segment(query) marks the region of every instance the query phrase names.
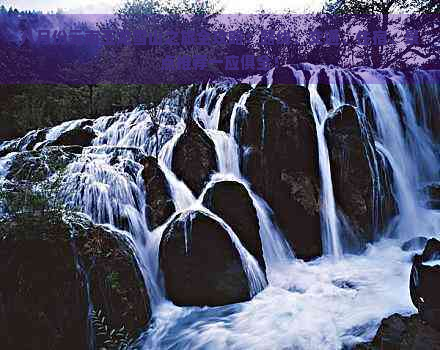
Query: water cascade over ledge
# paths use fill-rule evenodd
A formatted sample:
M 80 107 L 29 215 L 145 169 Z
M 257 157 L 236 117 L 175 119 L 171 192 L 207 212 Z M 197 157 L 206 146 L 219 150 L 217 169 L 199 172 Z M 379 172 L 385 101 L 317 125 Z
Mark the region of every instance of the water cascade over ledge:
M 418 236 L 438 237 L 440 233 L 440 211 L 432 205 L 429 189 L 440 185 L 439 113 L 440 105 L 439 88 L 432 76 L 438 72 L 417 71 L 410 73 L 362 68 L 351 70 L 306 64 L 278 67 L 259 77 L 232 84 L 230 80 L 182 88 L 162 101 L 157 112 L 140 106 L 133 111 L 95 119 L 67 122 L 47 130 L 43 142 L 40 130 L 30 132 L 21 139 L 0 143 L 0 184 L 10 184 L 16 160 L 23 154 L 59 147 L 56 143 L 63 134 L 80 129 L 95 135 L 89 145 L 80 147 L 67 166 L 60 195 L 68 206 L 85 214 L 95 223 L 103 225 L 127 238 L 133 250 L 149 295 L 153 320 L 138 341 L 139 349 L 276 349 L 294 347 L 300 349 L 340 349 L 372 338 L 381 319 L 395 312 L 407 314 L 414 311 L 407 288 L 411 265 L 411 253 L 400 250 L 401 242 Z M 190 280 L 196 270 L 202 287 L 186 285 L 182 294 L 193 293 L 202 299 L 205 285 L 219 291 L 235 302 L 205 304 L 174 302 L 171 297 L 173 288 Z M 209 242 L 210 233 L 216 243 L 204 249 L 202 242 Z M 170 261 L 169 252 L 180 252 L 178 259 Z M 76 264 L 81 273 L 88 275 L 79 259 Z M 77 144 L 63 146 L 63 152 L 70 152 Z M 213 281 L 217 274 L 232 282 Z M 219 256 L 230 260 L 217 262 Z M 90 299 L 88 279 L 86 296 Z M 234 288 L 241 292 L 234 296 Z

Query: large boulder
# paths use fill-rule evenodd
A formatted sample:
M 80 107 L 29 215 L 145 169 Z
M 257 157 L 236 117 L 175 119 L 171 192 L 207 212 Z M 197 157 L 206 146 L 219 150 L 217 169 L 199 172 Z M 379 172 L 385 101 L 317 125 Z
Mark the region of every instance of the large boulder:
M 217 221 L 203 213 L 198 211 L 190 211 L 181 214 L 174 219 L 166 229 L 161 239 L 159 256 L 161 269 L 163 273 L 167 296 L 175 304 L 181 306 L 217 306 L 241 302 L 250 300 L 250 290 L 246 274 L 239 253 L 224 227 Z
M 165 176 L 159 166 L 156 158 L 152 157 L 147 157 L 143 162 L 142 176 L 144 180 L 146 195 L 146 214 L 147 224 L 150 230 L 152 230 L 165 223 L 168 218 L 175 212 L 175 206 L 173 202 L 169 186 Z
M 50 145 L 57 146 L 64 146 L 75 145 L 84 147 L 91 146 L 94 139 L 98 136 L 90 126 L 86 126 L 82 128 L 76 128 L 66 131 L 57 137 L 57 139 L 49 142 Z
M 28 214 L 16 217 L 12 220 L 2 220 L 0 224 L 0 270 L 2 277 L 0 288 L 0 333 L 3 348 L 12 349 L 87 349 L 91 341 L 95 337 L 97 347 L 101 348 L 105 341 L 117 343 L 119 340 L 137 337 L 143 329 L 147 327 L 151 316 L 147 290 L 135 258 L 127 243 L 113 233 L 90 223 L 82 217 L 71 215 L 62 219 L 59 212 L 55 211 L 44 216 Z M 125 331 L 113 332 L 124 327 Z
M 410 293 L 413 304 L 418 308 L 421 318 L 435 328 L 440 331 L 440 241 L 434 239 L 430 239 L 421 255 L 414 255 L 410 279 Z
M 209 180 L 212 174 L 218 171 L 218 165 L 216 152 L 214 143 L 200 126 L 192 119 L 186 120 L 186 127 L 184 132 L 177 141 L 173 151 L 172 164 L 172 170 L 177 177 L 185 182 L 189 189 L 199 196 L 205 185 Z
M 203 200 L 203 205 L 224 220 L 233 230 L 240 240 L 243 245 L 256 259 L 259 263 L 262 269 L 265 270 L 265 264 L 262 245 L 260 237 L 260 229 L 258 216 L 252 200 L 245 186 L 239 182 L 231 181 L 222 181 L 216 183 L 206 191 Z
M 283 84 L 296 84 L 300 83 L 296 78 L 291 68 L 283 66 L 281 67 L 277 67 L 274 71 L 272 75 L 272 80 L 274 85 Z
M 429 350 L 440 349 L 440 333 L 422 321 L 418 315 L 414 315 L 407 317 L 398 314 L 394 314 L 389 317 L 382 320 L 381 324 L 377 333 L 372 342 L 359 344 L 354 347 L 355 350 Z
M 322 255 L 322 247 L 320 221 L 320 208 L 319 204 L 320 190 L 319 169 L 316 130 L 310 107 L 310 100 L 308 90 L 300 86 L 294 85 L 273 85 L 270 89 L 260 86 L 252 91 L 246 103 L 248 114 L 246 118 L 237 119 L 236 137 L 242 151 L 242 172 L 249 180 L 254 191 L 265 199 L 273 210 L 277 222 L 298 258 L 309 259 Z
M 372 242 L 375 238 L 375 233 L 385 227 L 387 220 L 395 211 L 395 205 L 391 190 L 386 184 L 378 167 L 376 172 L 373 159 L 380 159 L 376 149 L 369 124 L 359 118 L 354 107 L 345 104 L 332 112 L 325 123 L 325 135 L 328 147 L 336 203 L 343 211 L 360 242 Z M 383 185 L 380 193 L 376 193 L 380 185 L 375 181 L 380 181 Z M 385 200 L 379 200 L 378 196 L 382 196 Z M 379 206 L 380 214 L 376 211 Z

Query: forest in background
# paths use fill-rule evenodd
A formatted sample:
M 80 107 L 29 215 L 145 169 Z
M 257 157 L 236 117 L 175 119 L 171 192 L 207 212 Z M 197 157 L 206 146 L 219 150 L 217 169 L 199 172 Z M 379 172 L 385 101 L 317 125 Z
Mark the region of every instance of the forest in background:
M 78 77 L 95 75 L 100 77 L 102 84 L 0 84 L 0 141 L 22 136 L 29 130 L 55 125 L 64 121 L 82 118 L 93 118 L 133 108 L 140 104 L 155 105 L 172 90 L 176 88 L 176 84 L 109 84 L 104 82 L 115 76 L 125 79 L 132 74 L 134 82 L 141 75 L 149 74 L 149 70 L 143 68 L 147 64 L 157 64 L 162 56 L 156 52 L 150 53 L 147 48 L 138 55 L 139 50 L 130 46 L 125 47 L 107 47 L 96 57 L 90 52 L 89 64 L 77 66 L 75 61 L 81 59 L 85 52 L 71 51 L 69 57 L 72 62 L 72 68 L 67 71 L 58 72 L 54 69 L 55 73 Z M 372 46 L 355 53 L 359 65 L 368 65 L 378 68 L 405 68 L 410 58 L 418 57 L 424 59 L 423 65 L 436 68 L 439 56 L 438 46 L 430 45 L 439 37 L 439 27 L 433 21 L 417 14 L 440 14 L 440 3 L 433 0 L 419 0 L 415 1 L 399 0 L 379 1 L 329 0 L 317 16 L 317 24 L 314 28 L 323 31 L 334 28 L 341 28 L 342 32 L 350 30 L 342 16 L 346 14 L 363 14 L 370 15 L 366 23 L 361 23 L 369 29 L 386 30 L 393 25 L 391 15 L 395 13 L 410 13 L 414 14 L 405 25 L 423 27 L 424 46 L 418 47 L 409 46 L 400 52 L 385 46 Z M 138 14 L 169 14 L 177 24 L 178 28 L 211 29 L 211 20 L 223 12 L 218 3 L 211 0 L 184 2 L 159 2 L 152 0 L 136 0 L 127 2 L 115 13 L 119 23 L 111 22 L 100 23 L 99 28 L 130 29 L 168 28 L 169 24 L 165 21 L 154 23 L 139 20 Z M 355 43 L 351 42 L 337 46 L 316 46 L 304 45 L 302 37 L 297 37 L 299 42 L 282 48 L 278 46 L 267 47 L 255 46 L 246 48 L 247 51 L 267 55 L 273 60 L 277 57 L 282 64 L 307 62 L 316 64 L 323 63 L 344 66 L 344 63 L 353 58 Z M 238 28 L 246 33 L 258 33 L 263 28 L 274 28 L 299 26 L 294 19 L 292 23 L 280 23 L 280 17 L 261 12 L 257 20 L 231 24 L 234 28 Z M 0 52 L 0 65 L 7 66 L 8 62 L 18 62 L 25 72 L 26 68 L 37 63 L 24 60 L 23 51 L 29 49 L 24 45 L 17 49 L 11 45 L 9 50 Z M 14 16 L 21 13 L 29 15 L 42 13 L 36 12 L 21 12 L 15 9 L 0 8 L 0 14 Z M 227 54 L 240 54 L 241 47 L 227 46 Z M 222 48 L 212 47 L 214 56 L 220 51 L 225 54 Z M 87 25 L 83 23 L 73 23 L 71 27 L 80 28 Z M 183 18 L 183 14 L 196 14 L 191 20 Z M 142 62 L 132 61 L 142 56 Z M 47 62 L 37 62 L 42 67 Z M 8 38 L 0 36 L 0 40 L 4 41 Z M 304 31 L 311 29 L 304 26 Z M 131 69 L 134 65 L 139 69 Z M 135 55 L 131 50 L 137 50 Z M 53 55 L 60 54 L 55 51 Z M 250 75 L 248 71 L 243 74 Z

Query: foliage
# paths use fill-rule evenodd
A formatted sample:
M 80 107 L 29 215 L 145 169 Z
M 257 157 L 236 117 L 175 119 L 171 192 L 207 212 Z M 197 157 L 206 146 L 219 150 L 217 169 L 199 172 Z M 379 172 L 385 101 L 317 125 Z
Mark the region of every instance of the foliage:
M 366 30 L 370 33 L 374 31 L 383 31 L 388 33 L 388 38 L 397 42 L 403 42 L 402 32 L 413 29 L 418 29 L 420 42 L 406 45 L 368 45 L 361 49 L 356 45 L 355 41 L 348 42 L 344 47 L 339 47 L 337 54 L 339 55 L 339 65 L 343 66 L 349 56 L 354 57 L 357 65 L 364 65 L 376 68 L 412 68 L 416 66 L 436 67 L 440 57 L 437 44 L 439 32 L 438 23 L 438 15 L 440 11 L 439 1 L 425 0 L 390 0 L 386 1 L 378 0 L 327 0 L 323 8 L 323 14 L 330 15 L 321 17 L 329 25 L 339 29 L 346 27 Z
M 90 106 L 89 86 L 85 85 L 58 85 L 32 84 L 8 85 L 0 85 L 0 126 L 0 140 L 13 139 L 24 135 L 29 131 L 37 128 L 54 126 L 66 121 L 86 117 L 92 117 L 104 115 L 113 115 L 114 113 L 134 108 L 141 103 L 150 103 L 157 104 L 176 86 L 161 84 L 152 85 L 132 84 L 121 85 L 113 84 L 100 84 L 93 88 L 93 106 Z
M 113 271 L 108 274 L 107 273 L 106 280 L 109 285 L 110 285 L 111 289 L 118 290 L 116 289 L 120 289 L 121 285 L 120 284 L 120 277 L 118 272 L 114 271 Z
M 59 197 L 66 167 L 64 163 L 53 160 L 49 163 L 44 164 L 55 172 L 52 176 L 44 178 L 43 174 L 30 167 L 28 168 L 22 167 L 20 170 L 20 180 L 16 179 L 12 182 L 3 184 L 0 189 L 0 201 L 8 217 L 13 217 L 17 219 L 23 216 L 28 216 L 28 214 L 45 216 L 46 215 L 60 214 L 64 213 L 66 209 L 63 200 Z
M 100 309 L 97 313 L 93 309 L 92 314 L 92 322 L 95 332 L 96 336 L 102 339 L 102 343 L 106 349 L 113 350 L 127 350 L 133 342 L 124 326 L 117 330 L 116 329 L 112 329 L 108 326 L 106 318 Z

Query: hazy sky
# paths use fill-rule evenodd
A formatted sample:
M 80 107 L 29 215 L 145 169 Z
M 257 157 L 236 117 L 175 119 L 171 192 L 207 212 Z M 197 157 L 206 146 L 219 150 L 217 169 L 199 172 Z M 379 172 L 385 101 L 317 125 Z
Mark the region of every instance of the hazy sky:
M 38 9 L 44 11 L 55 11 L 60 8 L 69 13 L 87 13 L 102 14 L 111 13 L 124 0 L 0 0 L 0 4 L 3 4 L 7 6 L 11 5 L 19 9 Z M 262 8 L 276 12 L 281 11 L 287 7 L 299 13 L 306 13 L 320 8 L 323 0 L 293 0 L 289 1 L 275 0 L 268 1 L 258 0 L 222 0 L 225 7 L 225 13 L 255 13 L 258 9 Z

